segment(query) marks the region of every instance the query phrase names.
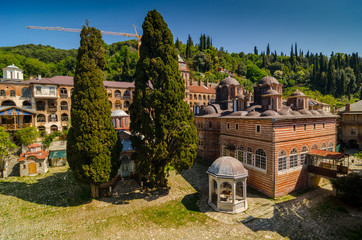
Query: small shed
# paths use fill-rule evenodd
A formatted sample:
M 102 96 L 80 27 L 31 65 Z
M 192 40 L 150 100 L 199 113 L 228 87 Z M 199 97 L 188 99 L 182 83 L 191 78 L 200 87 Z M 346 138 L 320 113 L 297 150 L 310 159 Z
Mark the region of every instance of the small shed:
M 65 166 L 67 162 L 67 159 L 66 150 L 52 150 L 54 151 L 50 151 L 49 158 L 50 166 L 55 167 L 61 166 Z
M 241 162 L 234 158 L 229 156 L 225 156 L 219 158 L 214 161 L 212 165 L 208 168 L 207 173 L 209 177 L 209 196 L 208 203 L 211 207 L 217 211 L 220 211 L 228 213 L 238 213 L 247 210 L 247 182 L 248 172 L 243 166 Z
M 28 146 L 27 147 L 27 152 L 21 154 L 18 161 L 19 161 L 20 165 L 20 176 L 32 176 L 40 174 L 45 173 L 47 172 L 49 168 L 48 157 L 49 152 L 47 151 L 42 150 L 42 148 L 41 144 L 32 144 Z

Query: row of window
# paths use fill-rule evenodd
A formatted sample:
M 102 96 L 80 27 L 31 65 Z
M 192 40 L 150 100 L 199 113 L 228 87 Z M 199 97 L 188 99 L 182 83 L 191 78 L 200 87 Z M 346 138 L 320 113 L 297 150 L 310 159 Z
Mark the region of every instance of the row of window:
M 58 115 L 56 114 L 51 114 L 49 115 L 48 116 L 48 122 L 57 122 L 58 120 Z M 46 116 L 43 114 L 38 114 L 37 117 L 37 122 L 46 122 Z M 61 116 L 61 121 L 64 122 L 69 120 L 69 118 L 68 114 L 64 113 Z
M 122 98 L 122 92 L 118 90 L 117 90 L 113 92 L 115 93 L 114 94 L 115 98 Z M 123 95 L 123 98 L 130 98 L 131 95 L 129 91 L 127 90 L 126 90 Z M 112 91 L 110 90 L 108 90 L 108 97 L 112 97 Z
M 307 130 L 307 124 L 304 124 L 303 128 L 304 126 L 304 131 Z M 313 125 L 313 129 L 316 129 L 317 125 L 315 122 Z M 295 124 L 293 126 L 293 131 L 296 131 L 296 127 L 297 128 Z M 324 130 L 325 126 L 325 123 L 322 123 L 322 127 Z
M 266 170 L 266 160 L 267 160 L 265 152 L 263 149 L 257 149 L 254 155 L 252 148 L 248 147 L 245 152 L 243 145 L 236 148 L 233 144 L 228 146 L 225 144 L 223 144 L 222 153 L 223 156 L 230 156 L 236 158 L 243 163 L 252 166 L 265 170 Z M 303 146 L 300 152 L 300 155 L 298 155 L 298 148 L 293 148 L 290 152 L 288 157 L 285 150 L 281 150 L 278 156 L 278 171 L 286 170 L 287 169 L 297 167 L 304 164 L 307 164 L 306 160 L 306 156 L 308 152 L 307 146 Z M 327 144 L 323 142 L 321 146 L 321 150 L 328 151 L 333 151 L 334 149 L 333 142 L 330 142 L 327 148 Z M 311 149 L 318 149 L 318 145 L 314 144 Z
M 205 99 L 209 100 L 212 99 L 212 95 L 210 98 L 210 95 L 207 95 L 207 98 L 206 95 L 202 95 L 198 94 L 200 95 L 194 94 L 195 95 L 190 94 L 190 100 L 207 100 Z
M 257 133 L 261 133 L 261 126 L 260 124 L 256 124 L 255 127 L 255 132 Z M 235 130 L 239 130 L 239 124 L 236 123 L 235 126 Z M 227 123 L 226 126 L 227 129 L 230 129 L 230 123 Z M 293 127 L 293 131 L 296 131 L 296 126 L 294 123 Z M 316 129 L 316 125 L 318 124 L 314 123 L 313 125 L 313 129 Z M 304 130 L 307 130 L 307 124 L 304 124 Z M 324 130 L 325 126 L 325 123 L 322 123 L 322 127 Z

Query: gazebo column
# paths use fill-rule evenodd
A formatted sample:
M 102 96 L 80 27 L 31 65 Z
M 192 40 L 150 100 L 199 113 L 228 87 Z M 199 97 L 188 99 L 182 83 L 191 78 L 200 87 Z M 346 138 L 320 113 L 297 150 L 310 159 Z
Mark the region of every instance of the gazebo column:
M 236 183 L 234 179 L 232 186 L 232 203 L 235 204 L 236 194 Z
M 210 176 L 209 174 L 209 197 L 208 202 L 212 202 L 212 196 L 213 184 L 213 180 Z
M 14 127 L 15 131 L 17 128 L 16 123 L 17 125 L 16 120 L 16 115 L 14 115 Z
M 220 187 L 219 179 L 217 179 L 217 205 L 220 201 L 220 191 L 221 185 Z
M 243 179 L 243 200 L 246 200 L 247 196 L 246 193 L 247 195 L 247 184 L 246 179 L 247 178 Z
M 32 127 L 35 127 L 35 115 L 32 115 Z

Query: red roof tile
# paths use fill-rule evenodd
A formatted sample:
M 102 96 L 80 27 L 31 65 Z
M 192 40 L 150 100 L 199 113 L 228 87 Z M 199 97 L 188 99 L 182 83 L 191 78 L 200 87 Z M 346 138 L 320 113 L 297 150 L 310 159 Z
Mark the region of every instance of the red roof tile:
M 18 161 L 23 161 L 27 158 L 31 156 L 33 156 L 40 160 L 44 159 L 48 157 L 48 153 L 50 152 L 46 151 L 40 151 L 38 152 L 30 152 L 22 153 L 19 158 Z
M 41 147 L 41 144 L 35 143 L 32 144 L 26 147 L 29 148 Z
M 190 92 L 195 93 L 201 93 L 216 94 L 216 92 L 215 88 L 211 87 L 207 87 L 203 86 L 192 85 L 191 87 L 190 85 Z
M 347 155 L 349 155 L 348 154 L 336 152 L 327 151 L 316 149 L 314 149 L 310 151 L 309 150 L 308 154 L 311 155 L 319 156 L 327 158 L 336 159 L 340 159 Z

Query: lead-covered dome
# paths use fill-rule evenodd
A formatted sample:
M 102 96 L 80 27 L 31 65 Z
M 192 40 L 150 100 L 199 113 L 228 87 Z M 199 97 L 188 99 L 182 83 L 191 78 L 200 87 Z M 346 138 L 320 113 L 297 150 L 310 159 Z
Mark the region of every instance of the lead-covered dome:
M 241 84 L 234 78 L 231 78 L 229 75 L 228 77 L 222 80 L 219 85 L 234 85 L 236 86 Z
M 276 84 L 280 84 L 278 80 L 276 78 L 269 76 L 265 76 L 267 77 L 263 77 L 258 83 L 260 85 L 267 85 Z
M 292 97 L 298 97 L 305 96 L 305 94 L 297 89 L 297 90 L 290 95 Z
M 229 156 L 224 156 L 215 160 L 212 165 L 208 168 L 207 173 L 211 174 L 217 177 L 230 178 L 241 178 L 246 177 L 248 176 L 248 172 L 243 166 L 241 162 L 234 158 Z
M 111 113 L 111 117 L 127 117 L 129 116 L 125 111 L 118 109 L 117 109 Z

